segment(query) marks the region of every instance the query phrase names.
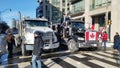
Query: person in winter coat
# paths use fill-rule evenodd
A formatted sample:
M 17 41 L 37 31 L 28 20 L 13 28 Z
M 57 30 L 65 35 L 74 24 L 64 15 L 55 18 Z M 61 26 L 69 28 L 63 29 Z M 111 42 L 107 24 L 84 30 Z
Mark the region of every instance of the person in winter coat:
M 41 57 L 41 49 L 44 44 L 44 43 L 41 36 L 40 37 L 40 32 L 36 31 L 34 34 L 35 38 L 34 39 L 34 47 L 32 57 L 32 67 L 35 68 L 41 68 L 41 66 L 42 68 L 40 59 Z M 37 66 L 36 64 L 37 62 Z
M 108 35 L 106 31 L 104 31 L 102 35 L 102 39 L 104 46 L 104 50 L 106 50 L 106 44 L 108 37 Z
M 13 56 L 13 48 L 15 45 L 15 43 L 14 36 L 9 32 L 6 37 L 6 39 L 8 47 L 8 58 L 12 58 Z
M 0 63 L 2 63 L 7 60 L 8 55 L 7 52 L 6 45 L 6 41 L 5 36 L 6 38 L 6 34 L 2 33 L 0 33 Z
M 114 37 L 114 43 L 113 47 L 115 50 L 115 45 L 117 40 L 119 36 L 119 33 L 117 31 Z
M 119 50 L 118 51 L 118 60 L 119 68 L 120 68 L 120 37 L 118 37 L 117 41 L 116 39 L 115 49 Z

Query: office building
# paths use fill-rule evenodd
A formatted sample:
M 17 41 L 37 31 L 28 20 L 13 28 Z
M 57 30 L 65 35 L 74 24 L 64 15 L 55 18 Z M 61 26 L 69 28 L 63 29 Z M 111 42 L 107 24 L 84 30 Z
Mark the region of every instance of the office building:
M 77 19 L 80 20 L 85 21 L 85 27 L 88 28 L 93 24 L 95 24 L 95 30 L 99 31 L 100 30 L 103 28 L 108 32 L 109 36 L 109 40 L 113 41 L 113 37 L 116 32 L 120 32 L 118 29 L 120 29 L 119 24 L 120 26 L 120 16 L 119 12 L 120 12 L 119 6 L 120 0 L 43 0 L 45 1 L 49 1 L 48 3 L 49 7 L 48 5 L 48 10 L 43 9 L 48 12 L 43 13 L 45 14 L 43 15 L 49 15 L 45 17 L 48 17 L 49 21 L 53 22 L 54 23 L 58 23 L 62 22 L 60 21 L 63 16 L 64 15 L 69 16 L 73 19 Z M 47 13 L 49 14 L 46 14 Z
M 100 29 L 105 28 L 106 32 L 107 31 L 109 35 L 109 40 L 113 41 L 113 37 L 117 31 L 118 32 L 120 33 L 120 31 L 117 29 L 120 29 L 119 25 L 120 25 L 120 16 L 119 12 L 120 12 L 119 6 L 120 8 L 119 2 L 120 4 L 120 0 L 70 0 L 69 2 L 70 6 L 68 7 L 70 7 L 70 11 L 69 13 L 72 19 L 77 19 L 85 21 L 85 24 L 86 28 L 89 28 L 90 25 L 95 24 L 95 30 L 99 31 Z

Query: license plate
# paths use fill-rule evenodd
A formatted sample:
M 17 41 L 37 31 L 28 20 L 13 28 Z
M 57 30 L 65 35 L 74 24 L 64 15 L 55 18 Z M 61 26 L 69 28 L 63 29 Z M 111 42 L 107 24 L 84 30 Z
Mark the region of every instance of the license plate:
M 97 46 L 97 44 L 90 44 L 93 46 Z

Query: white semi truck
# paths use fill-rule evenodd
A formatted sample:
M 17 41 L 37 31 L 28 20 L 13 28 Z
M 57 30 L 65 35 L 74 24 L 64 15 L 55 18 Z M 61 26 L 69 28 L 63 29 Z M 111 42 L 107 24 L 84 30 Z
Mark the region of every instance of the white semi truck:
M 59 47 L 59 43 L 56 36 L 54 32 L 49 26 L 50 26 L 50 22 L 48 22 L 48 20 L 44 18 L 33 19 L 27 18 L 28 19 L 21 20 L 19 24 L 20 25 L 19 28 L 19 42 L 21 38 L 21 44 L 22 51 L 22 55 L 26 55 L 26 52 L 32 50 L 33 50 L 34 42 L 34 33 L 35 31 L 39 31 L 41 33 L 44 43 L 44 45 L 42 49 L 44 50 L 48 50 L 58 48 Z M 20 44 L 20 43 L 16 43 L 19 44 Z

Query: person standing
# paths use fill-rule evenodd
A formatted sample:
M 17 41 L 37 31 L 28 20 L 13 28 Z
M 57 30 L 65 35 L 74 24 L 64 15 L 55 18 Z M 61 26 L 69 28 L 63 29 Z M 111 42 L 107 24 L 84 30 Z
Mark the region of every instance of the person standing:
M 114 43 L 113 47 L 115 50 L 115 45 L 117 40 L 119 36 L 119 33 L 117 31 L 114 37 Z
M 0 63 L 2 63 L 7 60 L 8 54 L 7 55 L 6 42 L 6 38 L 5 40 L 6 34 L 4 33 L 0 33 Z
M 34 38 L 35 36 L 34 41 L 34 47 L 32 57 L 32 67 L 35 68 L 41 68 L 41 66 L 42 68 L 40 59 L 41 57 L 41 49 L 44 44 L 44 43 L 41 36 L 40 37 L 40 32 L 36 31 L 34 34 Z M 36 65 L 36 63 L 37 63 L 37 64 Z
M 118 62 L 117 63 L 119 64 L 119 68 L 120 68 L 120 37 L 118 37 L 115 44 L 115 49 L 119 50 L 118 51 Z
M 15 43 L 14 36 L 9 32 L 6 37 L 6 39 L 8 47 L 8 58 L 12 58 L 13 56 L 13 46 L 15 46 Z
M 102 39 L 104 46 L 104 50 L 106 50 L 106 44 L 108 37 L 108 35 L 106 31 L 104 31 L 102 35 Z

